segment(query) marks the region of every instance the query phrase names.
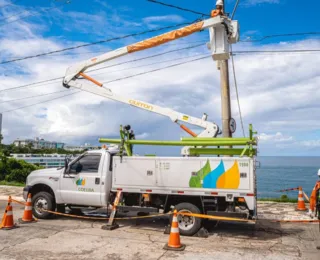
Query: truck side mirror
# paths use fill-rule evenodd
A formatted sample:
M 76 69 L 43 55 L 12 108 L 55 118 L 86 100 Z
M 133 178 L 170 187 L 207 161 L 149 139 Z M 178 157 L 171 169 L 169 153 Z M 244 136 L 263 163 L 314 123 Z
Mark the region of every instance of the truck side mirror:
M 64 165 L 64 166 L 67 171 L 68 167 L 68 160 L 69 159 L 65 158 Z
M 83 167 L 82 164 L 78 163 L 76 167 L 76 173 L 77 173 L 81 172 Z

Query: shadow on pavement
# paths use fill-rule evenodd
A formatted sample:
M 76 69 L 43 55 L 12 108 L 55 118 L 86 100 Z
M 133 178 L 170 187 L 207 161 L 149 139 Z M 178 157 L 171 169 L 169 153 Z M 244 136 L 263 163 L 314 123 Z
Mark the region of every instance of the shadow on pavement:
M 208 231 L 209 236 L 218 236 L 239 238 L 243 239 L 247 238 L 259 240 L 266 240 L 273 239 L 285 236 L 296 235 L 304 231 L 304 229 L 297 227 L 283 227 L 280 223 L 262 219 L 264 220 L 259 220 L 254 224 L 230 222 L 205 221 L 204 226 Z M 164 233 L 165 227 L 169 225 L 169 216 L 159 216 L 159 217 L 125 220 L 115 220 L 120 226 L 120 228 L 129 226 L 133 228 L 144 230 L 150 230 Z M 69 212 L 67 211 L 66 213 L 95 217 L 107 217 L 106 212 L 84 211 L 83 212 L 79 211 Z M 81 221 L 92 222 L 103 225 L 107 223 L 107 220 L 91 220 L 81 219 Z M 134 213 L 129 214 L 120 213 L 115 216 L 120 218 L 125 217 L 138 216 Z M 61 220 L 72 219 L 64 216 L 57 216 L 55 217 Z

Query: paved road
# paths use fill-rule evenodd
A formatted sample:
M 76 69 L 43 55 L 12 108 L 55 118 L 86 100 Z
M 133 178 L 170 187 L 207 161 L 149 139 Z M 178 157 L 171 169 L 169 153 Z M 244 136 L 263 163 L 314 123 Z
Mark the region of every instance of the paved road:
M 163 218 L 142 220 L 136 225 L 135 221 L 122 222 L 119 229 L 111 231 L 102 230 L 103 221 L 91 221 L 58 217 L 51 220 L 41 220 L 37 223 L 22 225 L 18 228 L 8 231 L 0 230 L 0 259 L 22 259 L 65 259 L 108 259 L 112 260 L 127 259 L 141 260 L 150 259 L 222 259 L 226 260 L 231 259 L 252 259 L 256 260 L 261 259 L 311 259 L 319 260 L 319 250 L 316 250 L 316 238 L 319 238 L 318 224 L 287 224 L 271 223 L 266 220 L 262 221 L 255 225 L 226 223 L 220 223 L 209 230 L 210 234 L 209 238 L 187 237 L 181 237 L 181 241 L 187 245 L 186 250 L 182 252 L 177 252 L 162 250 L 168 239 L 168 235 L 163 234 L 164 226 L 167 220 Z M 14 216 L 15 220 L 23 214 L 23 207 L 14 204 Z M 0 210 L 4 211 L 6 201 L 0 201 Z

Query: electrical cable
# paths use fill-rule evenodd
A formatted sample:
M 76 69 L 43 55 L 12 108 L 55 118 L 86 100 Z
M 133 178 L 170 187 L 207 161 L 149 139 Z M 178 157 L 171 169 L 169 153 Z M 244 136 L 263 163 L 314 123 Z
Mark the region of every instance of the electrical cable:
M 157 71 L 163 70 L 164 69 L 173 67 L 196 61 L 206 58 L 210 57 L 211 55 L 191 60 L 175 64 L 149 71 L 136 74 L 114 80 L 104 82 L 104 84 L 109 84 L 113 82 L 122 80 L 134 77 L 145 74 L 151 73 Z M 0 113 L 5 113 L 14 111 L 20 109 L 36 105 L 54 100 L 68 96 L 81 92 L 81 90 L 78 91 L 67 95 L 62 96 L 52 99 L 43 101 L 29 105 L 13 109 L 9 110 L 3 111 Z M 86 91 L 86 92 L 90 92 L 91 93 L 90 91 Z
M 7 6 L 14 5 L 18 2 L 22 0 L 15 0 L 17 1 L 12 1 L 11 3 L 0 6 L 0 8 L 3 8 Z
M 29 15 L 24 16 L 12 21 L 7 22 L 3 24 L 0 24 L 0 28 L 1 27 L 8 24 L 24 19 L 31 16 L 35 16 L 41 14 L 43 13 L 41 12 L 47 12 L 51 10 L 59 8 L 67 4 L 71 3 L 71 0 L 65 0 L 67 1 L 57 6 L 51 7 L 34 13 L 30 13 Z M 30 12 L 29 10 L 28 12 Z M 16 16 L 15 14 L 14 16 Z
M 47 79 L 49 80 L 44 80 L 40 81 L 27 84 L 18 86 L 17 87 L 9 88 L 1 90 L 0 91 L 0 92 L 7 91 L 15 89 L 17 89 L 31 86 L 43 83 L 45 83 L 60 79 L 63 79 L 63 77 L 56 77 L 58 78 Z M 40 86 L 42 86 L 41 84 Z
M 18 100 L 23 100 L 27 99 L 40 97 L 50 95 L 59 93 L 68 91 L 70 90 L 61 90 L 63 91 L 59 91 L 48 93 L 38 95 L 26 97 L 17 99 L 6 100 L 4 101 L 0 101 L 0 104 L 11 102 L 20 101 Z
M 156 57 L 170 53 L 176 52 L 178 51 L 190 49 L 198 47 L 202 45 L 203 44 L 198 44 L 196 45 L 189 46 L 182 48 L 180 48 L 152 55 L 147 56 L 140 58 L 126 61 L 113 64 L 99 68 L 90 70 L 87 71 L 90 72 L 101 70 L 107 68 L 113 67 L 139 61 L 147 59 Z M 43 83 L 51 82 L 51 81 L 60 80 L 64 78 L 62 77 L 56 77 L 58 78 L 54 78 L 40 81 L 26 84 L 11 88 L 0 90 L 0 92 L 27 87 L 34 86 L 32 85 L 37 85 Z M 56 82 L 52 82 L 53 83 L 48 83 L 51 84 Z
M 189 25 L 191 23 L 180 23 L 182 24 L 178 24 L 149 30 L 140 32 L 138 33 L 134 33 L 122 36 L 112 38 L 98 41 L 84 44 L 66 48 L 58 50 L 28 56 L 10 60 L 0 62 L 0 64 L 6 64 L 14 62 L 33 58 L 38 57 L 44 56 L 56 53 L 58 53 L 66 51 L 90 46 L 104 43 L 116 40 L 119 40 L 124 39 L 130 37 L 137 36 L 153 32 L 162 31 L 160 30 L 170 29 L 179 26 L 185 25 Z
M 142 75 L 147 74 L 158 71 L 165 69 L 174 67 L 182 65 L 188 63 L 204 59 L 212 56 L 210 55 L 206 55 L 206 56 L 191 60 L 178 63 L 163 67 L 151 70 L 144 72 L 139 73 L 124 77 L 108 81 L 102 82 L 104 84 L 109 84 L 114 82 L 119 81 L 126 79 L 131 78 Z
M 243 134 L 243 137 L 246 137 L 245 133 L 243 120 L 241 110 L 239 96 L 238 92 L 238 88 L 236 76 L 234 61 L 233 55 L 231 55 L 231 59 L 232 67 L 234 82 L 236 93 L 238 107 L 240 120 Z M 231 54 L 232 52 L 232 46 L 230 46 L 231 50 Z
M 292 49 L 294 50 L 267 50 L 265 51 L 261 50 L 243 51 L 238 51 L 232 52 L 233 54 L 254 53 L 298 53 L 315 52 L 320 52 L 320 49 L 306 49 L 296 50 Z
M 137 59 L 122 62 L 110 65 L 95 69 L 91 70 L 88 70 L 88 72 L 98 71 L 103 69 L 117 66 L 142 60 L 155 57 L 166 54 L 186 49 L 189 49 L 194 48 L 199 46 L 201 45 L 192 45 L 194 46 L 190 46 L 183 48 L 172 50 L 157 54 L 144 57 Z M 290 52 L 307 54 L 307 52 L 320 52 L 320 49 L 315 49 L 311 50 L 289 50 L 267 51 L 236 51 L 231 53 L 231 55 L 247 54 L 254 53 L 258 53 L 267 54 L 271 52 L 272 53 L 290 53 Z M 51 81 L 60 80 L 64 78 L 62 77 L 56 77 L 58 78 L 54 78 L 26 84 L 11 88 L 4 89 L 0 90 L 0 93 L 6 91 L 27 87 L 29 87 L 33 86 L 38 87 L 49 84 L 53 84 L 57 82 L 53 82 Z M 46 83 L 38 86 L 34 86 L 36 85 L 40 84 L 42 83 Z
M 9 16 L 7 16 L 1 19 L 0 22 L 10 19 L 12 17 L 20 15 L 24 13 L 28 13 L 32 11 L 26 10 L 24 10 L 18 13 L 14 14 L 13 14 Z
M 139 66 L 131 67 L 119 70 L 108 72 L 111 73 L 118 72 L 127 70 L 134 69 L 146 66 L 155 65 L 153 64 L 158 64 L 166 62 L 176 61 L 177 60 L 184 59 L 188 58 L 195 57 L 202 55 L 203 54 L 199 54 L 195 55 L 184 57 L 173 59 L 157 62 L 141 65 Z M 35 97 L 47 95 L 58 93 L 60 92 L 54 92 L 52 93 L 45 94 L 33 96 L 24 98 L 11 100 L 7 101 L 0 102 L 0 104 L 3 103 L 19 100 L 21 100 Z M 100 75 L 105 73 L 98 73 L 90 76 L 95 76 Z M 48 84 L 53 84 L 58 82 L 52 82 Z M 44 86 L 42 85 L 38 85 L 40 86 L 35 86 L 37 87 Z M 57 78 L 60 79 L 62 78 Z M 62 92 L 64 91 L 59 91 Z M 14 89 L 13 87 L 12 89 Z
M 72 95 L 76 94 L 81 92 L 81 90 L 74 92 L 70 94 L 65 95 L 55 98 L 48 100 L 43 101 L 32 104 L 17 108 L 4 111 L 0 112 L 3 113 L 5 113 L 10 112 L 21 109 L 28 107 L 29 107 L 43 103 L 49 102 L 55 100 L 66 97 Z
M 204 41 L 202 44 L 199 44 L 176 49 L 160 53 L 144 57 L 132 60 L 122 62 L 105 66 L 95 69 L 88 70 L 87 72 L 91 72 L 96 71 L 103 69 L 108 68 L 125 64 L 134 62 L 143 60 L 160 56 L 170 53 L 171 53 L 183 50 L 192 49 L 203 45 Z
M 145 72 L 139 73 L 124 77 L 109 81 L 103 82 L 105 84 L 109 84 L 113 82 L 120 81 L 126 79 L 131 78 L 142 75 L 158 71 L 168 68 L 169 68 L 181 65 L 192 62 L 204 59 L 212 56 L 210 55 L 206 55 L 206 56 L 199 58 L 191 60 L 186 61 L 184 62 L 178 63 L 160 68 L 152 70 Z M 31 106 L 46 102 L 67 96 L 75 94 L 80 92 L 82 91 L 80 91 L 67 95 L 59 97 L 49 100 L 37 103 L 22 107 L 10 110 L 4 111 L 2 113 L 10 112 L 16 110 Z M 62 79 L 60 78 L 56 78 L 50 80 L 44 81 L 41 82 L 53 81 L 51 80 Z M 35 83 L 31 83 L 27 85 L 31 85 Z M 21 85 L 20 87 L 22 87 Z M 38 83 L 39 85 L 39 82 Z M 241 117 L 242 119 L 242 116 Z M 242 124 L 243 126 L 243 123 Z
M 240 0 L 236 0 L 238 1 L 236 2 L 231 16 L 231 21 L 233 19 L 238 7 Z
M 269 38 L 280 37 L 298 36 L 307 35 L 316 35 L 320 34 L 320 32 L 301 32 L 303 33 L 298 33 L 282 34 L 277 34 L 264 36 L 259 39 L 253 40 L 240 40 L 240 42 L 259 42 Z
M 121 72 L 123 71 L 135 69 L 147 66 L 170 62 L 184 59 L 189 58 L 197 57 L 199 56 L 203 56 L 203 54 L 195 54 L 197 55 L 193 55 L 177 58 L 171 59 L 160 61 L 155 62 L 141 65 L 133 67 L 125 68 L 120 70 L 116 70 L 108 72 L 108 74 L 116 72 Z M 104 74 L 106 73 L 99 73 L 95 74 L 90 74 L 90 76 L 95 76 Z
M 204 16 L 209 17 L 210 17 L 210 15 L 200 12 L 188 9 L 174 5 L 165 3 L 159 1 L 153 0 L 147 0 L 145 1 L 151 2 L 157 4 L 158 4 L 172 8 L 178 9 L 179 10 L 188 12 Z
M 107 52 L 105 51 L 87 51 L 89 52 L 84 52 L 68 53 L 63 53 L 55 54 L 51 54 L 50 57 L 55 56 L 59 56 L 74 55 L 91 54 L 101 54 Z M 205 43 L 208 41 L 199 40 L 197 41 L 186 42 L 167 44 L 166 46 L 183 45 L 195 43 Z M 18 58 L 20 57 L 11 57 L 9 58 L 14 59 Z M 180 40 L 182 40 L 181 38 Z

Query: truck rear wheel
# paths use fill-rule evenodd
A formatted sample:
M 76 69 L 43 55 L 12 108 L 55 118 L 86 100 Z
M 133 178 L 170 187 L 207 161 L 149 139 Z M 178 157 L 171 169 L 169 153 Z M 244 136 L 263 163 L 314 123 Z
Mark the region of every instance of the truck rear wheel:
M 191 236 L 197 233 L 201 227 L 202 223 L 202 219 L 188 216 L 179 215 L 177 216 L 179 227 L 179 231 L 181 235 L 190 236 Z M 181 203 L 177 205 L 176 204 L 175 208 L 178 212 L 182 212 L 200 214 L 201 212 L 199 208 L 193 204 L 189 203 Z M 171 218 L 171 223 L 172 221 L 172 216 Z
M 42 191 L 43 192 L 36 193 L 32 198 L 32 210 L 33 214 L 36 218 L 43 219 L 47 219 L 52 217 L 54 215 L 50 213 L 42 210 L 42 209 L 46 210 L 55 211 L 55 203 L 54 198 L 50 193 Z

